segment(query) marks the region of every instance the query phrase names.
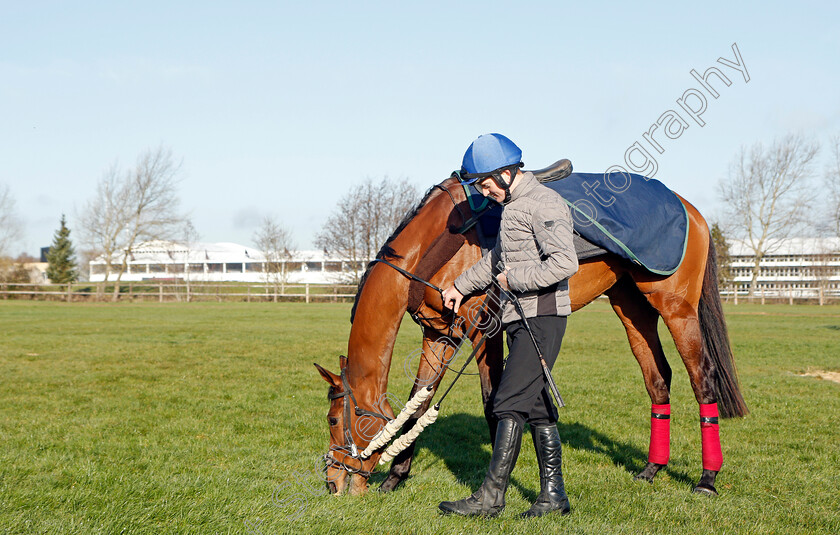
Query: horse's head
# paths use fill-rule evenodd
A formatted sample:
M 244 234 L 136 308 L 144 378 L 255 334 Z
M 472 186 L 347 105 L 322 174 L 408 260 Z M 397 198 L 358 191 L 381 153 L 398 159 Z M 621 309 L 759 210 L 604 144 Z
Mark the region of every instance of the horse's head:
M 365 492 L 370 473 L 381 456 L 376 452 L 364 460 L 361 454 L 375 435 L 393 415 L 386 393 L 388 373 L 397 332 L 408 305 L 407 301 L 391 298 L 407 293 L 409 280 L 402 272 L 380 262 L 371 262 L 361 280 L 351 314 L 352 327 L 348 347 L 353 363 L 348 367 L 347 357 L 340 358 L 340 375 L 315 365 L 329 385 L 330 408 L 327 415 L 330 432 L 329 450 L 325 456 L 328 489 L 333 493 L 341 493 L 350 486 L 350 494 Z M 430 189 L 415 209 L 409 212 L 383 246 L 376 258 L 395 262 L 410 272 L 418 271 L 420 277 L 440 286 L 447 285 L 461 272 L 480 258 L 476 230 L 470 230 L 469 239 L 451 230 L 463 226 L 470 217 L 469 205 L 463 189 L 455 179 L 450 179 Z M 440 293 L 422 284 L 417 298 L 418 316 L 426 326 L 455 337 L 464 335 L 460 325 L 453 325 L 453 313 L 443 309 Z M 430 258 L 420 266 L 420 256 Z M 427 290 L 433 292 L 429 298 L 423 293 Z M 422 255 L 431 249 L 435 255 Z M 465 241 L 474 246 L 464 248 Z
M 346 367 L 347 357 L 340 357 L 341 375 L 337 375 L 316 364 L 315 365 L 321 375 L 329 384 L 328 396 L 330 407 L 327 416 L 330 433 L 330 442 L 328 450 L 324 457 L 326 464 L 326 484 L 329 491 L 337 495 L 343 493 L 348 488 L 348 475 L 354 475 L 350 489 L 350 494 L 363 494 L 367 489 L 367 481 L 379 457 L 377 453 L 364 460 L 359 456 L 383 422 L 369 416 L 357 414 L 358 405 L 346 379 Z

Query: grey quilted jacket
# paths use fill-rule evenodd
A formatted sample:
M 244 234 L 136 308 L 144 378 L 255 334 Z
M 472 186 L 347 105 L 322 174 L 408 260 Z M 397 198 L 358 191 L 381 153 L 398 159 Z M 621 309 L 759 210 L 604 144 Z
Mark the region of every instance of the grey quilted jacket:
M 511 199 L 503 209 L 500 232 L 495 247 L 473 266 L 459 276 L 454 283 L 457 290 L 465 295 L 482 290 L 491 283 L 502 267 L 507 270 L 507 278 L 510 289 L 519 299 L 526 317 L 553 315 L 569 315 L 571 311 L 568 284 L 568 279 L 578 270 L 578 261 L 573 243 L 572 218 L 568 206 L 559 194 L 539 183 L 531 172 L 526 172 L 515 180 L 521 181 L 511 193 Z M 508 324 L 521 318 L 512 303 L 506 301 L 503 305 L 502 323 Z

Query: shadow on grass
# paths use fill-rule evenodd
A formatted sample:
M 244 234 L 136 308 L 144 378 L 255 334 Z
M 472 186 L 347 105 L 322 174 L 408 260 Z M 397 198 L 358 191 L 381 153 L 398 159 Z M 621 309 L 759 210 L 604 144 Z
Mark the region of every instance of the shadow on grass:
M 634 476 L 644 468 L 647 462 L 647 453 L 627 443 L 617 441 L 578 422 L 566 424 L 561 422 L 558 427 L 563 445 L 579 450 L 589 451 L 608 456 L 614 464 L 622 466 L 627 472 Z M 662 470 L 674 480 L 692 486 L 694 482 L 688 474 L 667 467 Z
M 461 413 L 457 413 L 439 418 L 436 423 L 426 428 L 418 438 L 417 447 L 428 449 L 436 456 L 443 461 L 447 469 L 454 474 L 459 482 L 469 486 L 474 490 L 482 484 L 491 454 L 484 448 L 491 443 L 488 428 L 485 418 Z M 372 474 L 370 484 L 378 486 L 388 475 L 388 470 Z M 409 480 L 413 474 L 408 475 Z M 417 468 L 413 465 L 412 470 Z
M 443 461 L 447 469 L 455 475 L 458 482 L 468 486 L 475 492 L 482 484 L 490 459 L 490 453 L 486 447 L 490 442 L 488 427 L 483 417 L 461 413 L 457 413 L 442 418 L 424 431 L 419 438 L 418 446 L 426 448 Z M 623 467 L 629 474 L 634 475 L 643 469 L 647 461 L 647 453 L 625 442 L 617 441 L 604 434 L 578 422 L 565 424 L 561 422 L 558 427 L 564 448 L 588 451 L 606 456 L 616 465 Z M 511 485 L 519 490 L 523 497 L 532 502 L 536 500 L 539 489 L 526 488 L 515 478 L 511 478 Z M 693 486 L 693 481 L 688 474 L 668 468 L 662 470 L 676 481 Z M 374 474 L 370 482 L 377 485 L 388 476 L 385 471 Z

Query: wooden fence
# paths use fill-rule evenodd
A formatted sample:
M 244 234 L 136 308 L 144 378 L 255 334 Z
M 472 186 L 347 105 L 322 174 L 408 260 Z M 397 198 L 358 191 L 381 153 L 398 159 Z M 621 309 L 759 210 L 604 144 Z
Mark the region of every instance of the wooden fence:
M 721 290 L 721 297 L 724 302 L 735 304 L 744 303 L 765 304 L 769 303 L 806 304 L 814 304 L 823 305 L 840 303 L 840 290 L 833 288 L 828 288 L 824 285 L 807 285 L 800 282 L 786 284 L 776 283 L 774 288 L 758 287 L 751 296 L 747 290 L 728 288 Z
M 72 302 L 79 301 L 146 301 L 169 302 L 224 301 L 265 302 L 297 301 L 306 303 L 352 301 L 357 289 L 357 285 L 291 284 L 238 283 L 186 283 L 179 281 L 129 282 L 119 284 L 119 290 L 115 293 L 116 285 L 112 283 L 76 283 L 59 285 L 51 284 L 38 285 L 34 284 L 0 283 L 0 299 L 48 300 Z
M 236 283 L 224 282 L 192 282 L 188 284 L 179 279 L 144 282 L 126 282 L 120 284 L 115 299 L 119 301 L 194 302 L 198 301 L 291 302 L 344 302 L 354 300 L 357 285 Z M 77 301 L 114 301 L 116 284 L 88 283 L 82 282 L 62 285 L 6 283 L 0 282 L 0 299 L 47 300 L 72 302 Z M 794 303 L 827 304 L 840 303 L 840 297 L 837 290 L 826 290 L 821 287 L 807 288 L 792 287 L 769 290 L 759 288 L 751 297 L 744 290 L 723 289 L 721 293 L 723 301 L 734 304 L 745 303 L 763 304 L 768 303 Z

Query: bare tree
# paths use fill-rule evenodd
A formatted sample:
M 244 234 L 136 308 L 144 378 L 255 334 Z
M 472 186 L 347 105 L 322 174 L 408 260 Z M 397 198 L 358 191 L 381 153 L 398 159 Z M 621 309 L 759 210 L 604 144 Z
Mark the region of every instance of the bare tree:
M 9 289 L 16 290 L 21 290 L 26 288 L 16 287 L 9 288 L 7 284 L 30 284 L 33 280 L 32 274 L 25 264 L 31 261 L 22 254 L 16 259 L 5 256 L 0 258 L 0 290 L 5 290 Z M 4 294 L 3 299 L 8 299 L 10 295 Z
M 811 267 L 806 269 L 806 274 L 809 270 L 814 277 L 818 294 L 819 304 L 823 306 L 826 295 L 828 295 L 832 277 L 836 269 L 834 263 L 834 259 L 837 254 L 837 250 L 831 247 L 830 242 L 824 241 L 816 241 L 817 247 L 813 256 L 809 259 L 811 262 Z
M 0 184 L 0 256 L 8 254 L 7 248 L 19 238 L 21 228 L 19 220 L 15 210 L 15 201 L 7 185 Z
M 82 240 L 86 247 L 86 256 L 91 257 L 101 255 L 105 261 L 104 272 L 104 281 L 97 291 L 100 298 L 110 274 L 114 271 L 113 264 L 124 245 L 123 234 L 127 223 L 128 197 L 124 183 L 123 174 L 115 163 L 103 175 L 98 183 L 95 195 L 87 201 L 78 217 Z
M 345 261 L 346 272 L 350 274 L 348 279 L 357 282 L 359 278 L 356 274 L 363 258 L 370 258 L 362 230 L 362 219 L 359 209 L 362 202 L 359 187 L 354 187 L 341 198 L 321 230 L 316 237 L 316 245 L 325 251 Z
M 840 236 L 840 135 L 836 135 L 831 140 L 831 144 L 830 148 L 831 152 L 830 159 L 825 172 L 825 184 L 828 192 L 829 212 L 829 218 L 832 225 L 834 236 Z
M 200 238 L 200 235 L 190 220 L 184 222 L 181 231 L 181 238 L 184 242 L 186 251 L 185 255 L 184 278 L 186 286 L 186 301 L 190 302 L 192 297 L 191 292 L 191 253 Z
M 372 259 L 408 211 L 413 208 L 418 199 L 418 191 L 406 178 L 395 182 L 385 177 L 376 183 L 370 178 L 353 187 L 339 202 L 316 238 L 317 246 L 345 261 L 347 277 L 357 284 L 360 269 L 364 263 Z
M 98 184 L 95 196 L 87 202 L 79 219 L 83 237 L 89 248 L 105 258 L 105 280 L 107 284 L 109 274 L 116 271 L 113 301 L 119 298 L 119 283 L 126 270 L 134 247 L 142 241 L 158 239 L 170 239 L 185 220 L 179 212 L 179 201 L 176 188 L 180 164 L 174 161 L 171 149 L 162 146 L 155 149 L 150 149 L 140 155 L 133 169 L 122 171 L 115 163 L 104 175 Z
M 828 203 L 828 219 L 833 237 L 840 237 L 840 134 L 832 137 L 830 141 L 830 158 L 825 170 L 824 182 L 827 192 L 826 199 Z M 820 298 L 820 304 L 823 304 L 825 294 L 830 285 L 830 280 L 836 271 L 834 260 L 839 252 L 836 248 L 828 247 L 820 257 L 819 268 Z
M 276 303 L 278 293 L 281 293 L 288 278 L 288 273 L 284 261 L 292 258 L 295 247 L 291 232 L 272 217 L 267 216 L 262 219 L 261 225 L 254 234 L 253 238 L 254 244 L 264 253 L 266 261 L 263 267 L 263 273 L 267 284 L 272 284 L 274 288 L 274 299 Z
M 710 230 L 712 239 L 715 249 L 716 257 L 716 261 L 718 268 L 718 286 L 722 289 L 728 288 L 732 280 L 731 260 L 729 252 L 730 247 L 726 236 L 720 225 L 715 221 Z
M 750 295 L 754 294 L 761 261 L 766 254 L 773 252 L 784 239 L 802 230 L 809 222 L 810 212 L 816 196 L 811 179 L 813 175 L 813 164 L 819 148 L 817 143 L 805 139 L 798 135 L 789 135 L 765 147 L 760 142 L 749 149 L 743 148 L 730 168 L 728 180 L 719 183 L 719 196 L 725 205 L 728 231 L 743 239 L 755 256 L 750 287 Z

